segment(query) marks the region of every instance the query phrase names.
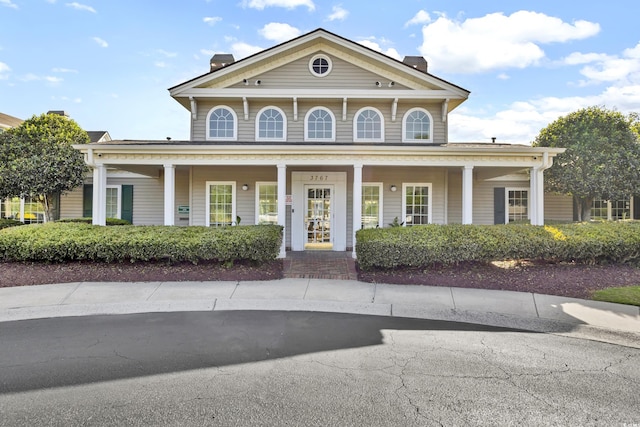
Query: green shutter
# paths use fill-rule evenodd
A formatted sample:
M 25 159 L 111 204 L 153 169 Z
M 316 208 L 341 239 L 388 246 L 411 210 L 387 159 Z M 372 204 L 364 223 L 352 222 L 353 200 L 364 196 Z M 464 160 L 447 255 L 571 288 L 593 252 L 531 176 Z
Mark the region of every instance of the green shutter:
M 505 211 L 505 187 L 495 187 L 494 190 L 494 224 L 505 224 L 506 220 Z
M 51 201 L 52 217 L 51 219 L 55 221 L 60 219 L 60 210 L 61 197 L 60 192 L 56 192 L 53 196 Z
M 133 185 L 122 185 L 121 206 L 121 219 L 129 221 L 131 223 L 133 223 Z
M 634 195 L 633 198 L 633 219 L 640 219 L 640 195 Z
M 93 186 L 90 184 L 85 184 L 83 187 L 83 212 L 82 216 L 86 218 L 92 217 L 93 191 Z

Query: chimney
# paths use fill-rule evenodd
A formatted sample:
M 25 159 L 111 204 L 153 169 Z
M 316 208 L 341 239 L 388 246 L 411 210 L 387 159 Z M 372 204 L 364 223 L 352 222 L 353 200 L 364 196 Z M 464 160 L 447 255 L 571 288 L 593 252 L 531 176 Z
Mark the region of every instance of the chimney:
M 428 66 L 427 62 L 425 58 L 421 56 L 405 56 L 402 62 L 416 69 L 426 73 L 427 71 Z
M 236 62 L 232 54 L 215 54 L 210 61 L 210 72 L 224 67 L 230 64 Z
M 62 110 L 51 110 L 46 113 L 48 114 L 53 114 L 58 115 L 69 118 L 69 114 L 66 111 Z

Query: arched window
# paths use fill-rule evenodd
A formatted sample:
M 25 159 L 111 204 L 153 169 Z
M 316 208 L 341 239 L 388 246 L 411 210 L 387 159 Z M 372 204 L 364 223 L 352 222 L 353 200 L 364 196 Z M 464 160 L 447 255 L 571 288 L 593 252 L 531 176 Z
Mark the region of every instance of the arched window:
M 216 106 L 210 110 L 207 116 L 206 124 L 207 128 L 206 139 L 211 140 L 237 140 L 237 117 L 234 111 L 230 108 L 226 106 Z
M 329 109 L 322 107 L 317 107 L 308 111 L 305 117 L 304 126 L 305 126 L 304 141 L 335 141 L 335 118 L 333 114 Z
M 407 111 L 403 118 L 403 142 L 432 142 L 433 126 L 433 121 L 430 114 L 427 110 L 420 108 L 414 108 Z
M 372 107 L 366 107 L 361 109 L 355 114 L 354 123 L 354 140 L 358 141 L 373 142 L 380 142 L 384 141 L 384 123 L 382 115 L 379 110 Z
M 273 106 L 263 108 L 259 111 L 256 117 L 256 140 L 282 141 L 286 140 L 286 116 L 282 110 Z

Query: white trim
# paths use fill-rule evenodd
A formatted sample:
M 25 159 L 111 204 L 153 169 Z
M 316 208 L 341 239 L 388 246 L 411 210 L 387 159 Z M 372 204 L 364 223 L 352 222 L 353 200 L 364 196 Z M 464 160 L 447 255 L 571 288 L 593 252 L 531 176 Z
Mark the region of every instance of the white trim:
M 410 186 L 415 187 L 417 186 L 422 187 L 428 187 L 428 224 L 433 223 L 433 216 L 432 212 L 434 199 L 433 191 L 433 187 L 432 183 L 402 183 L 402 213 L 400 217 L 404 227 L 408 226 L 407 225 L 406 216 L 407 218 L 406 208 L 407 210 L 406 201 L 406 188 Z
M 357 142 L 384 142 L 385 138 L 385 121 L 384 116 L 379 109 L 371 106 L 365 106 L 358 110 L 355 114 L 353 118 L 353 140 Z M 357 124 L 358 118 L 363 112 L 369 110 L 376 112 L 380 118 L 380 128 L 381 138 L 358 138 L 358 133 Z
M 210 186 L 215 185 L 231 185 L 232 189 L 232 206 L 231 223 L 235 224 L 237 215 L 236 211 L 237 207 L 237 202 L 236 181 L 206 181 L 205 186 L 205 224 L 207 227 L 211 227 L 210 220 Z
M 527 213 L 527 219 L 531 221 L 531 192 L 529 187 L 505 187 L 505 224 L 510 224 L 509 217 L 509 191 L 523 191 L 527 192 L 527 207 L 526 205 Z
M 434 128 L 433 118 L 429 111 L 423 108 L 419 107 L 414 107 L 405 112 L 402 121 L 402 142 L 433 143 L 433 126 Z M 408 139 L 406 136 L 406 124 L 408 116 L 415 111 L 420 111 L 426 114 L 429 119 L 429 139 Z
M 312 75 L 316 77 L 321 78 L 325 77 L 331 73 L 332 69 L 332 61 L 330 57 L 325 54 L 317 54 L 312 57 L 309 62 L 309 70 Z M 313 68 L 313 63 L 318 59 L 324 59 L 327 61 L 328 67 L 327 71 L 323 73 L 319 73 L 315 72 Z
M 217 140 L 236 141 L 238 133 L 238 120 L 236 112 L 230 107 L 226 105 L 217 105 L 209 110 L 206 116 L 206 129 L 205 140 Z M 232 114 L 234 122 L 233 131 L 233 137 L 210 137 L 210 117 L 213 112 L 218 109 L 224 109 L 228 111 Z
M 266 106 L 259 110 L 255 117 L 255 141 L 287 141 L 287 116 L 281 108 L 274 105 Z M 283 121 L 283 138 L 274 138 L 260 137 L 259 135 L 260 117 L 265 111 L 271 109 L 278 111 L 282 115 Z
M 383 203 L 384 183 L 380 182 L 363 182 L 362 185 L 363 189 L 365 186 L 370 187 L 379 187 L 379 202 L 378 225 L 381 229 L 384 227 L 383 220 L 384 207 Z M 364 197 L 364 190 L 362 194 Z M 362 215 L 365 214 L 363 210 Z M 361 203 L 362 205 L 362 200 Z
M 276 195 L 276 219 L 275 224 L 278 224 L 278 216 L 279 216 L 277 199 L 278 201 L 278 185 L 277 181 L 259 181 L 255 183 L 255 205 L 254 203 L 255 211 L 255 221 L 254 221 L 256 225 L 260 224 L 259 220 L 260 210 L 260 186 L 275 186 L 276 190 L 275 197 Z
M 319 141 L 334 142 L 336 139 L 336 120 L 335 116 L 331 110 L 326 107 L 322 106 L 316 106 L 309 109 L 305 115 L 304 122 L 304 133 L 303 137 L 305 142 L 310 141 Z M 322 110 L 326 112 L 330 115 L 332 122 L 331 135 L 333 136 L 330 138 L 308 138 L 308 120 L 310 115 L 317 110 Z

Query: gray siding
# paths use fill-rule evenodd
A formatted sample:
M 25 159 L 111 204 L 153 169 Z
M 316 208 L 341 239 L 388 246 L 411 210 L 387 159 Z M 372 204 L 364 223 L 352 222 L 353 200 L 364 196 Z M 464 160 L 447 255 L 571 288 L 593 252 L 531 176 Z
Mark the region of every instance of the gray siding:
M 569 222 L 573 221 L 573 202 L 571 196 L 549 193 L 545 193 L 544 202 L 544 209 L 545 221 L 549 220 L 554 221 L 565 221 Z

